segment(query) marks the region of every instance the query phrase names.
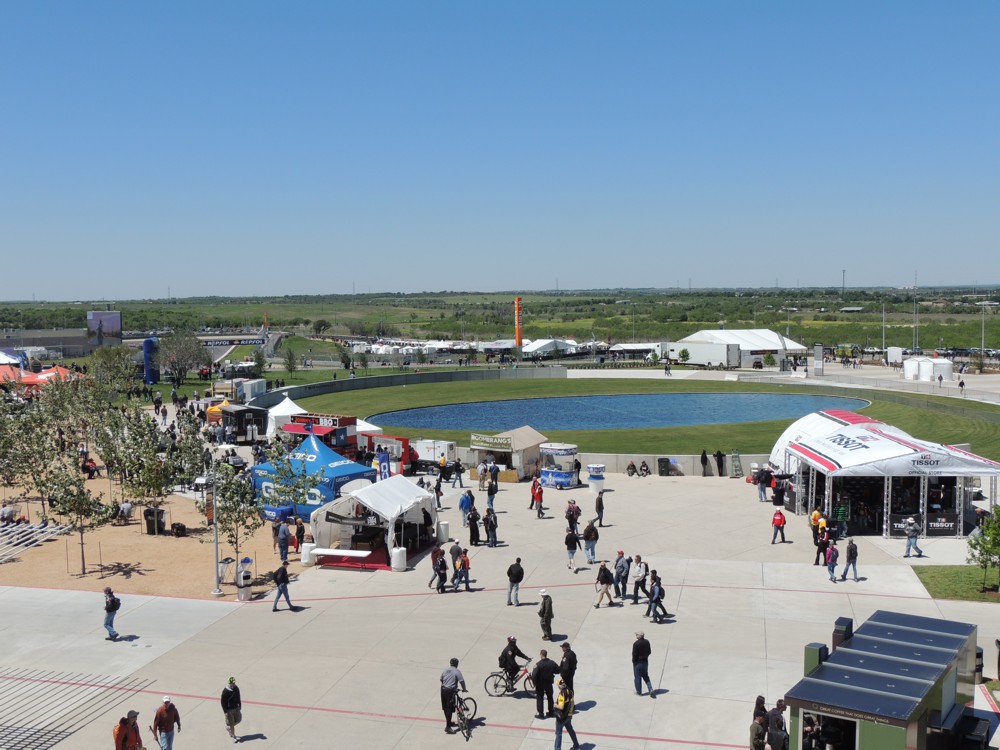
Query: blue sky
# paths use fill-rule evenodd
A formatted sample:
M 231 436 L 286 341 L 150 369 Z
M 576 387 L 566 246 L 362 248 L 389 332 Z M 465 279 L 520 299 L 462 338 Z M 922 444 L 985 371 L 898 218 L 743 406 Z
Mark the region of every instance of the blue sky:
M 5 105 L 0 120 L 0 240 L 4 299 L 117 299 L 219 294 L 234 295 L 622 287 L 840 286 L 842 268 L 849 286 L 951 284 L 1000 284 L 1000 3 L 850 2 L 430 2 L 10 2 L 0 5 L 0 77 Z

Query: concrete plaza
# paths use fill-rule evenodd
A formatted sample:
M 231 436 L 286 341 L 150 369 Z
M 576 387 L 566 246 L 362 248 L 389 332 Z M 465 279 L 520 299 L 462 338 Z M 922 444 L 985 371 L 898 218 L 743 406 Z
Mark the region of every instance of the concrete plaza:
M 558 662 L 561 641 L 569 640 L 578 655 L 576 729 L 584 748 L 744 748 L 755 695 L 764 694 L 770 705 L 802 676 L 803 646 L 812 641 L 829 642 L 835 618 L 849 615 L 859 624 L 878 608 L 977 623 L 989 675 L 994 674 L 994 639 L 1000 635 L 1000 608 L 992 604 L 933 601 L 918 582 L 910 564 L 964 563 L 964 540 L 927 539 L 924 560 L 902 560 L 903 541 L 858 537 L 860 582 L 830 583 L 824 567 L 814 567 L 812 539 L 804 518 L 789 517 L 786 544 L 771 545 L 771 505 L 757 502 L 756 488 L 729 478 L 607 476 L 605 527 L 597 547 L 599 559 L 613 560 L 617 549 L 642 556 L 667 582 L 666 609 L 675 617 L 658 626 L 643 617 L 645 605 L 594 610 L 596 568 L 577 552 L 578 574 L 567 569 L 562 513 L 568 499 L 575 498 L 589 516 L 594 496 L 588 489 L 546 493 L 547 518 L 538 521 L 528 508 L 528 485 L 504 485 L 497 499 L 502 547 L 470 549 L 473 592 L 437 594 L 426 586 L 431 573 L 426 555 L 408 572 L 308 569 L 289 587 L 300 612 L 271 612 L 272 595 L 244 604 L 125 595 L 116 625 L 124 641 L 106 642 L 100 593 L 0 587 L 0 748 L 110 748 L 112 727 L 129 709 L 139 710 L 145 746 L 155 747 L 147 727 L 164 694 L 173 698 L 184 723 L 174 748 L 211 748 L 229 745 L 218 700 L 227 676 L 235 675 L 242 689 L 244 720 L 238 731 L 253 748 L 435 748 L 464 745 L 460 736 L 444 735 L 437 676 L 454 655 L 480 708 L 472 740 L 477 747 L 534 750 L 553 746 L 553 720 L 536 720 L 534 701 L 523 695 L 491 699 L 482 688 L 508 635 L 515 634 L 523 651 L 536 658 L 544 646 Z M 636 630 L 644 630 L 653 650 L 650 668 L 657 698 L 635 696 L 629 655 Z M 506 607 L 506 568 L 519 555 L 526 570 L 519 607 Z M 543 643 L 536 612 L 543 586 L 553 594 L 553 643 Z M 451 536 L 467 542 L 456 508 L 459 490 L 449 490 L 442 518 L 450 523 Z M 211 570 L 181 570 L 177 574 L 202 577 L 211 588 Z

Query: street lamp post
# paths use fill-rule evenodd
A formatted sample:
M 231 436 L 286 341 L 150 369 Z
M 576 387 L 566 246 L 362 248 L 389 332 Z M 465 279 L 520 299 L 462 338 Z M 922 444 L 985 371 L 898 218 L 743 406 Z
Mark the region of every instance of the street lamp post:
M 212 596 L 220 597 L 224 595 L 220 585 L 218 524 L 215 485 L 215 478 L 214 473 L 205 478 L 211 482 L 212 500 L 212 515 L 213 537 L 214 559 L 214 588 L 211 593 Z

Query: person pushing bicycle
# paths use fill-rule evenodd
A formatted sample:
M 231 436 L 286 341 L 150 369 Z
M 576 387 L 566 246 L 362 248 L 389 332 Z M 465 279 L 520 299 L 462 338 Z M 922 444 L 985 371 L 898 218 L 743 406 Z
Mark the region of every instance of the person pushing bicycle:
M 519 657 L 530 661 L 530 657 L 519 649 L 517 645 L 517 641 L 515 636 L 510 636 L 498 660 L 498 664 L 506 673 L 509 685 L 513 685 L 521 666 L 517 661 L 518 656 Z
M 455 709 L 455 699 L 460 685 L 463 692 L 467 691 L 464 677 L 458 668 L 459 660 L 451 657 L 449 667 L 442 672 L 440 677 L 441 687 L 441 702 L 446 721 L 445 733 L 453 734 L 453 724 L 452 719 Z

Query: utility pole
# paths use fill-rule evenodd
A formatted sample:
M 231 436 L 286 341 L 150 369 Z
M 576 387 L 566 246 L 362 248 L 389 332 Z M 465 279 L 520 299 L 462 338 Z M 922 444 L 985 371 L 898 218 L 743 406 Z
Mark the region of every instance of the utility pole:
M 842 269 L 842 292 L 841 296 L 842 302 L 845 298 L 846 282 L 846 269 Z

